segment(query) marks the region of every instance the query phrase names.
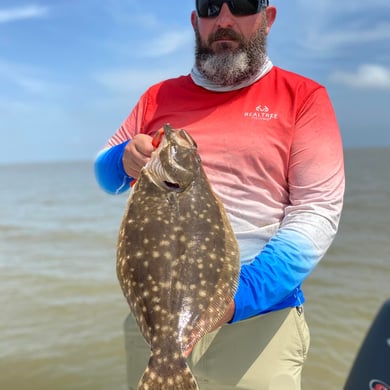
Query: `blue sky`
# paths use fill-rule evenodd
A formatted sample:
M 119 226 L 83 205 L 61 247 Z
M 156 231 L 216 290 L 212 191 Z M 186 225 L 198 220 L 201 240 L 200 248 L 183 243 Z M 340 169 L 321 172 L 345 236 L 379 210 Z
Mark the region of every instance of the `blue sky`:
M 149 85 L 162 79 L 188 73 L 192 67 L 194 42 L 190 19 L 193 0 L 34 0 L 0 0 L 0 163 L 61 160 L 93 159 L 99 149 L 127 116 L 141 94 Z M 346 147 L 390 146 L 390 0 L 371 0 L 366 3 L 354 0 L 270 0 L 278 9 L 278 16 L 269 39 L 269 54 L 274 64 L 305 75 L 326 85 L 336 110 Z

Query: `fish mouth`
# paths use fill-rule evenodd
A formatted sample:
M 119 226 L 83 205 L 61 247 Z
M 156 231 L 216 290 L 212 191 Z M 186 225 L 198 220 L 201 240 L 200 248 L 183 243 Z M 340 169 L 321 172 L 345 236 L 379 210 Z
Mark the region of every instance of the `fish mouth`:
M 145 167 L 149 177 L 154 183 L 157 186 L 164 190 L 179 192 L 182 191 L 180 184 L 172 178 L 169 175 L 162 166 L 161 161 L 157 158 L 152 158 L 149 162 Z
M 166 180 L 162 182 L 164 183 L 164 185 L 169 189 L 176 190 L 180 190 L 180 186 L 179 183 L 173 182 L 171 182 Z

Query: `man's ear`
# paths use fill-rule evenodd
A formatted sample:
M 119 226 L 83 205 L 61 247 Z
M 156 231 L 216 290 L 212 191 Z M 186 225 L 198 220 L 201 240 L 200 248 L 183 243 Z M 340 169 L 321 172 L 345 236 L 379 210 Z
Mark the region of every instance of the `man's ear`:
M 266 12 L 267 26 L 266 32 L 267 34 L 268 35 L 274 22 L 276 18 L 277 12 L 276 7 L 272 6 L 268 6 L 265 11 Z
M 197 30 L 198 18 L 196 11 L 192 11 L 191 16 L 191 23 L 193 27 L 194 31 Z

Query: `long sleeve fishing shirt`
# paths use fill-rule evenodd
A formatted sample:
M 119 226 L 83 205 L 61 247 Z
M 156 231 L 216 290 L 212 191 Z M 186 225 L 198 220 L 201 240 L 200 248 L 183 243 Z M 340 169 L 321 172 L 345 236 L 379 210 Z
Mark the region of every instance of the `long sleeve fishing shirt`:
M 301 285 L 327 251 L 336 233 L 342 208 L 344 189 L 344 174 L 342 141 L 332 105 L 324 87 L 309 79 L 273 66 L 268 73 L 251 85 L 234 91 L 216 92 L 196 85 L 190 75 L 164 81 L 153 86 L 144 93 L 131 113 L 96 158 L 95 169 L 98 182 L 108 193 L 120 193 L 127 190 L 132 179 L 124 171 L 122 157 L 125 146 L 138 132 L 152 135 L 166 123 L 177 129 L 185 128 L 196 141 L 205 171 L 216 193 L 224 204 L 239 243 L 242 263 L 238 290 L 235 296 L 236 309 L 232 322 L 279 309 L 301 305 L 305 301 Z

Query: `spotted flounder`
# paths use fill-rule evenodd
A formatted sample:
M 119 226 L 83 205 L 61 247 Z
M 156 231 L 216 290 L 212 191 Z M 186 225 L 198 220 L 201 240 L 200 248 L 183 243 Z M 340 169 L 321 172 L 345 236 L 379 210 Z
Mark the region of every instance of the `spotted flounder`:
M 196 381 L 187 364 L 184 352 L 190 349 L 207 333 L 214 328 L 225 312 L 237 289 L 239 272 L 239 247 L 223 206 L 212 190 L 202 166 L 195 142 L 185 130 L 175 130 L 165 124 L 158 146 L 147 165 L 141 171 L 140 176 L 131 192 L 120 230 L 117 251 L 117 274 L 121 287 L 144 338 L 150 346 L 151 356 L 147 367 L 138 385 L 141 390 L 199 389 Z

